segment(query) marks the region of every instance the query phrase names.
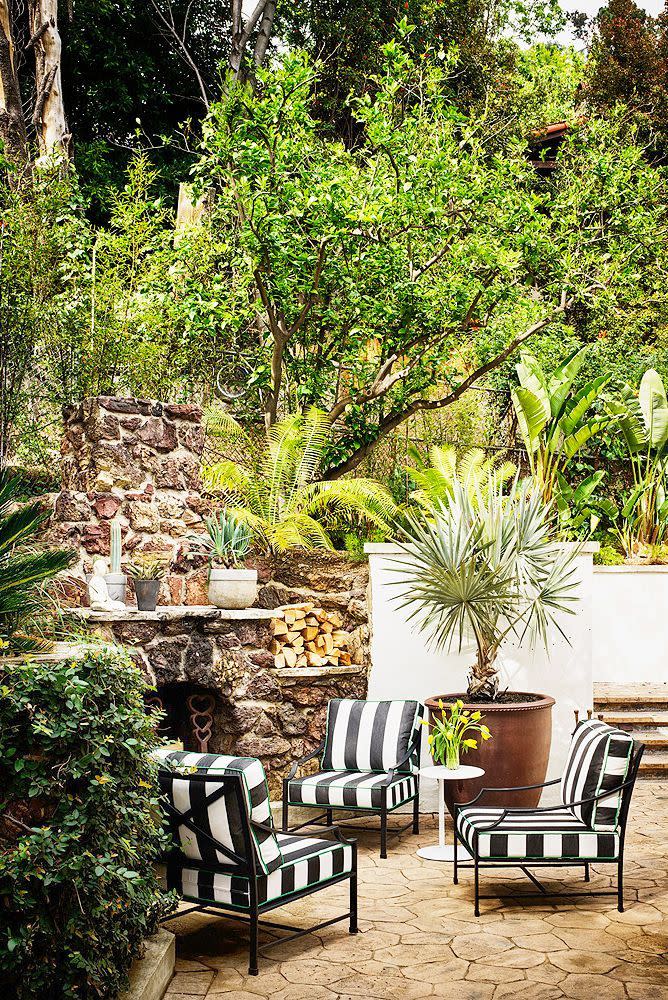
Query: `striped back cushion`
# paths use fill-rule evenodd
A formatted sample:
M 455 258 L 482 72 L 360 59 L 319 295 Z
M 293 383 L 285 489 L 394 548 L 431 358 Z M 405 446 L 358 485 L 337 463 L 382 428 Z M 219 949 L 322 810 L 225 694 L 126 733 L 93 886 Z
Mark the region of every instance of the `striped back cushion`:
M 562 802 L 566 805 L 605 791 L 611 791 L 609 795 L 595 802 L 572 807 L 573 814 L 594 830 L 612 830 L 616 828 L 622 799 L 622 792 L 618 790 L 627 775 L 633 744 L 631 735 L 597 720 L 580 721 L 574 732 L 561 781 Z
M 406 754 L 419 729 L 422 706 L 416 701 L 381 701 L 377 702 L 347 699 L 334 699 L 329 702 L 325 746 L 321 766 L 323 770 L 373 772 L 389 772 Z M 412 760 L 401 766 L 400 771 L 410 772 L 418 762 Z
M 243 831 L 247 823 L 246 817 L 241 815 L 232 783 L 224 795 L 211 802 L 206 800 L 222 787 L 222 782 L 192 780 L 188 771 L 196 768 L 195 774 L 239 775 L 251 819 L 274 829 L 266 777 L 262 763 L 254 758 L 162 750 L 157 750 L 156 756 L 162 765 L 163 786 L 173 807 L 183 814 L 193 808 L 192 820 L 194 825 L 242 857 L 245 853 Z M 190 859 L 211 863 L 232 864 L 232 860 L 218 850 L 205 838 L 181 823 L 178 828 L 181 851 Z M 262 872 L 268 874 L 281 866 L 283 860 L 275 833 L 251 828 L 250 833 L 257 863 Z

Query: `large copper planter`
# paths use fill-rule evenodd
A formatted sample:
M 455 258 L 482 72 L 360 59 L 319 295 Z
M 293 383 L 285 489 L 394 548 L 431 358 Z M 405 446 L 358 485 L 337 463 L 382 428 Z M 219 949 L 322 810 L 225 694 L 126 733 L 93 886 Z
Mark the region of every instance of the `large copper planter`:
M 468 704 L 462 694 L 444 694 L 425 701 L 431 715 L 440 714 L 438 704 L 439 698 L 446 705 L 461 697 L 466 710 L 482 712 L 493 738 L 485 742 L 479 740 L 479 749 L 468 751 L 461 759 L 463 764 L 483 767 L 486 773 L 482 778 L 461 782 L 445 782 L 446 803 L 452 813 L 452 802 L 466 802 L 475 796 L 482 787 L 504 787 L 529 785 L 545 781 L 551 744 L 553 698 L 545 695 L 534 695 L 534 701 L 528 693 L 518 692 L 527 697 L 527 701 L 508 703 Z M 539 802 L 541 789 L 525 792 L 489 794 L 484 797 L 484 805 L 536 806 Z

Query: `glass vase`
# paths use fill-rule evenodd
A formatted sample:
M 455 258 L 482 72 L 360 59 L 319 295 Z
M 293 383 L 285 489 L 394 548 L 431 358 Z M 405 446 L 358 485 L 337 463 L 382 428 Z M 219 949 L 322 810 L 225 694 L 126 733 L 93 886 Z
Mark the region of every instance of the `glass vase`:
M 446 768 L 451 769 L 458 769 L 460 765 L 460 750 L 459 745 L 452 745 L 448 744 L 446 747 L 445 764 Z

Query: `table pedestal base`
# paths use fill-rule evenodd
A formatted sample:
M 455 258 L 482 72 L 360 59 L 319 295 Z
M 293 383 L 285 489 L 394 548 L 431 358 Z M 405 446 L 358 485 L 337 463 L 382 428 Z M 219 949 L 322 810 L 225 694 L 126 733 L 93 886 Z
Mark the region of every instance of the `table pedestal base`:
M 445 862 L 454 862 L 454 845 L 448 845 L 442 846 L 438 845 L 418 849 L 417 854 L 422 859 Z M 457 857 L 458 861 L 467 861 L 471 859 L 471 854 L 462 845 L 458 845 L 458 850 Z

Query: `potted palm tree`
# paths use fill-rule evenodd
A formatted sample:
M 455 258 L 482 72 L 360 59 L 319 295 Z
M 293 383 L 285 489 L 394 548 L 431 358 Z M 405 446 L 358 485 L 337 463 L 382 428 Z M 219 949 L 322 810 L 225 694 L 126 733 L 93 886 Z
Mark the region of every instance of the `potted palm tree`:
M 495 740 L 472 749 L 468 759 L 486 769 L 485 784 L 491 787 L 531 784 L 545 780 L 551 737 L 551 709 L 555 699 L 541 693 L 503 691 L 500 686 L 500 652 L 503 642 L 512 637 L 516 644 L 542 642 L 548 649 L 551 626 L 563 633 L 559 617 L 564 613 L 575 613 L 575 553 L 557 545 L 553 540 L 551 511 L 537 490 L 515 478 L 506 495 L 498 483 L 472 497 L 470 488 L 455 479 L 448 504 L 437 504 L 426 518 L 409 513 L 407 531 L 400 542 L 401 554 L 395 558 L 397 573 L 395 602 L 409 612 L 409 621 L 426 634 L 430 643 L 440 650 L 473 644 L 475 651 L 466 692 L 441 693 L 426 702 L 436 719 L 440 704 L 463 703 L 462 710 L 474 713 L 482 708 Z M 532 793 L 517 796 L 518 805 L 538 801 Z M 466 795 L 475 791 L 469 784 Z

